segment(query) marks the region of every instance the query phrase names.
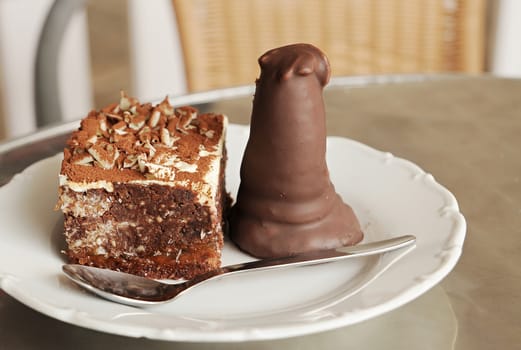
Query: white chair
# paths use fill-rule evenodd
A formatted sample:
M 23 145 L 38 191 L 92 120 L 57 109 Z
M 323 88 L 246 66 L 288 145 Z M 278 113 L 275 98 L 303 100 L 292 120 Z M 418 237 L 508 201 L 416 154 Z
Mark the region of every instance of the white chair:
M 4 125 L 0 137 L 11 138 L 33 132 L 39 127 L 67 120 L 77 120 L 93 107 L 93 98 L 90 67 L 87 24 L 84 0 L 0 0 L 0 76 L 2 81 Z M 187 92 L 181 51 L 176 31 L 175 15 L 170 0 L 156 0 L 152 1 L 128 0 L 131 72 L 135 95 L 143 100 L 161 98 L 168 94 L 177 95 Z
M 41 30 L 48 12 L 53 4 L 52 0 L 0 0 L 0 75 L 2 84 L 3 102 L 2 106 L 4 118 L 3 127 L 3 137 L 10 138 L 33 132 L 37 127 L 35 97 L 35 59 Z M 85 11 L 81 7 L 75 10 L 63 35 L 60 53 L 56 53 L 57 65 L 57 75 L 60 87 L 60 99 L 63 118 L 77 118 L 92 106 L 92 91 L 90 83 L 90 74 Z M 74 5 L 75 1 L 71 1 L 69 5 Z
M 496 75 L 510 77 L 521 77 L 521 20 L 521 1 L 517 0 L 496 0 L 491 5 L 491 12 L 489 36 L 489 68 L 492 73 Z
M 129 28 L 131 71 L 134 93 L 141 100 L 149 100 L 170 95 L 180 95 L 187 92 L 186 76 L 182 49 L 177 29 L 177 23 L 174 9 L 171 0 L 155 0 L 151 1 L 135 0 L 128 0 Z

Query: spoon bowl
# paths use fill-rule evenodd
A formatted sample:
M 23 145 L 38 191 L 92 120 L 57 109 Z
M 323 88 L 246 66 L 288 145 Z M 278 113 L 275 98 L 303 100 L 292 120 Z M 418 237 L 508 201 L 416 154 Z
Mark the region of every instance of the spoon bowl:
M 62 269 L 68 278 L 87 290 L 103 298 L 123 304 L 140 307 L 154 305 L 169 302 L 188 292 L 193 287 L 214 279 L 228 275 L 262 270 L 288 268 L 299 266 L 319 264 L 370 255 L 382 254 L 413 247 L 417 239 L 412 234 L 398 237 L 370 243 L 325 250 L 313 251 L 280 258 L 267 259 L 225 266 L 208 272 L 189 280 L 174 284 L 167 283 L 116 271 L 88 266 L 73 264 L 63 265 Z

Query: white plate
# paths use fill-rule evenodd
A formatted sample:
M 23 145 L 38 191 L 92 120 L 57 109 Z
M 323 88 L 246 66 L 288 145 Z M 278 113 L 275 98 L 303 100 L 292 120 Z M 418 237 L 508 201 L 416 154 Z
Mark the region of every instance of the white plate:
M 102 300 L 76 287 L 61 274 L 63 256 L 59 253 L 62 242 L 60 234 L 62 222 L 60 213 L 53 210 L 57 197 L 57 177 L 61 156 L 52 157 L 33 164 L 0 189 L 0 287 L 24 304 L 54 318 L 80 326 L 121 335 L 183 341 L 235 341 L 283 338 L 331 329 L 359 322 L 391 310 L 419 296 L 437 283 L 453 268 L 461 253 L 466 229 L 465 221 L 452 194 L 414 164 L 348 139 L 328 137 L 328 162 L 332 180 L 341 196 L 355 209 L 365 232 L 365 242 L 406 234 L 417 235 L 417 247 L 395 263 L 398 256 L 374 257 L 288 270 L 261 272 L 213 281 L 172 303 L 147 309 L 137 309 Z M 239 186 L 238 169 L 248 134 L 247 126 L 230 125 L 227 142 L 229 158 L 227 173 L 228 189 L 234 194 Z M 224 265 L 251 259 L 226 241 L 223 257 Z M 376 279 L 366 286 L 377 275 Z

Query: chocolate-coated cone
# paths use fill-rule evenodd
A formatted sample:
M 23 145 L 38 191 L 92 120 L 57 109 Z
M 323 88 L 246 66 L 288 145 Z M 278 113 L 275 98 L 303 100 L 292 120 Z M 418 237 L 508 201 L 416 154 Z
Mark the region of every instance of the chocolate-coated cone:
M 325 112 L 322 93 L 323 87 L 328 83 L 330 72 L 327 58 L 319 49 L 307 44 L 295 44 L 271 50 L 259 58 L 261 73 L 257 83 L 252 112 L 250 134 L 241 165 L 241 181 L 236 203 L 233 207 L 230 218 L 230 234 L 233 241 L 244 251 L 261 258 L 284 256 L 305 251 L 330 248 L 357 243 L 363 238 L 359 223 L 352 209 L 342 201 L 331 183 L 325 158 L 326 146 Z

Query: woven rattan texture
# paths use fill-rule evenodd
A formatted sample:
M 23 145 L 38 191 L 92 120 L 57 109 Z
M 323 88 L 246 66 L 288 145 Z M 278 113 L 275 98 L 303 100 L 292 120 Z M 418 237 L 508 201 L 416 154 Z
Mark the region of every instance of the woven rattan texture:
M 254 82 L 259 72 L 256 60 L 265 50 L 289 43 L 308 42 L 320 47 L 329 57 L 334 75 L 436 72 L 460 72 L 475 73 L 483 71 L 485 0 L 221 0 L 173 0 L 183 48 L 189 91 L 195 91 Z

